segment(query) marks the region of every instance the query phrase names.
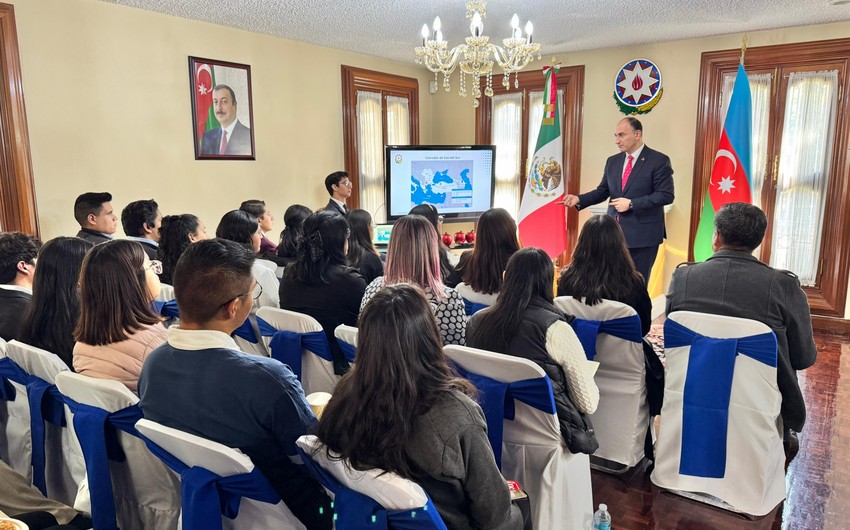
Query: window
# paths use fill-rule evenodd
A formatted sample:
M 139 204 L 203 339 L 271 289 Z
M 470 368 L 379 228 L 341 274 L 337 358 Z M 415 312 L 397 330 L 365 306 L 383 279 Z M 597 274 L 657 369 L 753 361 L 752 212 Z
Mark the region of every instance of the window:
M 370 212 L 375 222 L 380 223 L 386 220 L 384 166 L 384 145 L 414 145 L 419 143 L 418 118 L 418 80 L 399 76 L 350 67 L 342 65 L 345 167 L 356 192 L 352 195 L 350 207 L 361 208 Z

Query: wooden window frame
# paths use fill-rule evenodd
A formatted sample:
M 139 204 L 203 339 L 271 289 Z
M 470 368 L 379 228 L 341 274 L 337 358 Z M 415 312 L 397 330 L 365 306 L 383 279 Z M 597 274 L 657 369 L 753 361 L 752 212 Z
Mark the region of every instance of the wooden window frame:
M 349 207 L 356 208 L 360 207 L 359 179 L 359 166 L 357 138 L 357 90 L 382 93 L 382 117 L 383 145 L 387 144 L 387 128 L 385 106 L 385 96 L 405 97 L 409 100 L 410 123 L 410 145 L 419 145 L 419 84 L 418 79 L 342 65 L 341 69 L 342 85 L 344 167 L 356 191 L 350 198 Z
M 850 101 L 842 95 L 850 91 L 849 74 L 839 80 L 839 94 L 830 182 L 826 191 L 827 200 L 824 208 L 830 217 L 844 219 L 844 223 L 833 222 L 825 224 L 821 245 L 822 269 L 818 287 L 804 287 L 814 316 L 844 317 L 850 262 L 850 201 L 850 158 L 847 153 L 850 146 Z M 720 120 L 722 111 L 720 107 L 723 74 L 734 73 L 739 64 L 740 49 L 702 53 L 696 130 L 689 245 L 689 259 L 693 260 L 693 245 L 721 128 Z M 850 39 L 829 40 L 748 48 L 745 57 L 745 67 L 752 70 L 769 69 L 784 65 L 805 67 L 826 63 L 841 63 L 845 73 L 850 72 L 850 59 L 847 52 L 850 47 Z M 769 164 L 765 182 L 774 178 L 774 166 Z

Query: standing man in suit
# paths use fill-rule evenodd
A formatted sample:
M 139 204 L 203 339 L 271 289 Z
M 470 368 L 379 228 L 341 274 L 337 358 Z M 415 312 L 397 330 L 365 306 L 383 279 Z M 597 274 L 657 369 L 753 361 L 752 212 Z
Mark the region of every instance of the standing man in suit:
M 330 200 L 324 209 L 338 213 L 344 216 L 347 216 L 349 209 L 346 202 L 352 193 L 353 183 L 349 180 L 347 171 L 337 171 L 328 175 L 325 180 L 325 186 L 330 196 Z
M 30 236 L 19 232 L 0 233 L 0 338 L 10 341 L 18 338 L 18 334 L 25 315 L 32 301 L 32 289 L 37 257 L 41 242 Z
M 96 245 L 112 240 L 113 236 L 117 229 L 117 217 L 111 204 L 112 196 L 109 192 L 86 192 L 77 197 L 74 206 L 74 215 L 81 228 L 76 237 L 86 240 Z
M 242 155 L 252 155 L 250 128 L 242 124 L 237 118 L 237 101 L 234 90 L 229 85 L 219 84 L 213 88 L 213 101 L 214 113 L 220 124 L 219 128 L 209 130 L 204 133 L 201 144 L 201 154 Z
M 642 123 L 634 117 L 625 117 L 615 127 L 615 142 L 621 152 L 608 158 L 601 183 L 595 190 L 579 195 L 567 195 L 563 203 L 568 207 L 576 207 L 580 210 L 611 198 L 607 213 L 618 220 L 637 270 L 648 280 L 660 244 L 666 236 L 663 207 L 674 200 L 673 172 L 669 157 L 648 147 L 642 141 Z

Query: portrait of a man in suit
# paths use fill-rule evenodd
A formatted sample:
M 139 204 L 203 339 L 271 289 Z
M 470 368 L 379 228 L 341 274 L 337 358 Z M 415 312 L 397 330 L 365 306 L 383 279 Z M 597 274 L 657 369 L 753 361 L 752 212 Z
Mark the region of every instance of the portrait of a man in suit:
M 238 103 L 235 92 L 229 85 L 219 84 L 213 88 L 212 101 L 215 116 L 221 126 L 204 132 L 201 142 L 201 155 L 252 155 L 251 130 L 239 121 L 237 114 Z

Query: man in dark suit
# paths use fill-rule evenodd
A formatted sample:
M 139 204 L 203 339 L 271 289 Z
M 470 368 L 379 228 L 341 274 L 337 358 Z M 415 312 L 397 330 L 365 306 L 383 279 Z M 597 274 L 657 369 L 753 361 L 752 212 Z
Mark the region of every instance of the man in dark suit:
M 107 192 L 86 192 L 77 197 L 74 206 L 74 215 L 81 228 L 76 237 L 86 240 L 96 245 L 111 240 L 117 229 L 117 218 L 111 205 L 112 195 Z
M 791 272 L 772 268 L 756 259 L 751 252 L 761 244 L 767 225 L 766 216 L 758 207 L 743 203 L 728 203 L 716 212 L 713 245 L 714 254 L 704 262 L 679 267 L 674 273 L 669 288 L 666 305 L 667 313 L 680 310 L 702 312 L 756 320 L 764 323 L 774 331 L 778 344 L 777 382 L 782 398 L 781 415 L 786 431 L 786 442 L 790 442 L 790 430 L 798 432 L 803 428 L 806 415 L 805 405 L 795 372 L 812 366 L 816 360 L 817 352 L 813 337 L 810 310 L 806 296 L 797 277 Z
M 201 142 L 201 154 L 213 155 L 217 154 L 226 155 L 252 155 L 252 146 L 250 129 L 237 120 L 237 102 L 234 91 L 228 85 L 220 84 L 213 87 L 213 99 L 214 113 L 220 124 L 220 127 L 205 132 Z
M 324 209 L 338 213 L 344 216 L 347 216 L 349 209 L 346 202 L 352 193 L 353 183 L 349 180 L 347 171 L 337 171 L 328 175 L 325 180 L 325 185 L 330 197 L 329 201 Z
M 674 200 L 673 172 L 669 157 L 648 147 L 642 141 L 642 123 L 634 117 L 626 117 L 619 122 L 615 130 L 615 142 L 620 150 L 619 154 L 608 158 L 601 183 L 595 190 L 577 196 L 568 194 L 563 203 L 568 207 L 576 206 L 579 210 L 611 198 L 607 213 L 618 220 L 636 267 L 648 282 L 660 243 L 666 236 L 663 207 Z
M 33 279 L 36 268 L 36 259 L 41 244 L 38 240 L 28 235 L 18 232 L 0 233 L 0 338 L 9 341 L 17 339 L 23 319 L 32 300 L 32 291 Z
M 128 239 L 140 243 L 150 260 L 157 260 L 160 236 L 159 230 L 161 225 L 162 216 L 155 199 L 130 202 L 123 210 L 121 216 L 122 227 Z

